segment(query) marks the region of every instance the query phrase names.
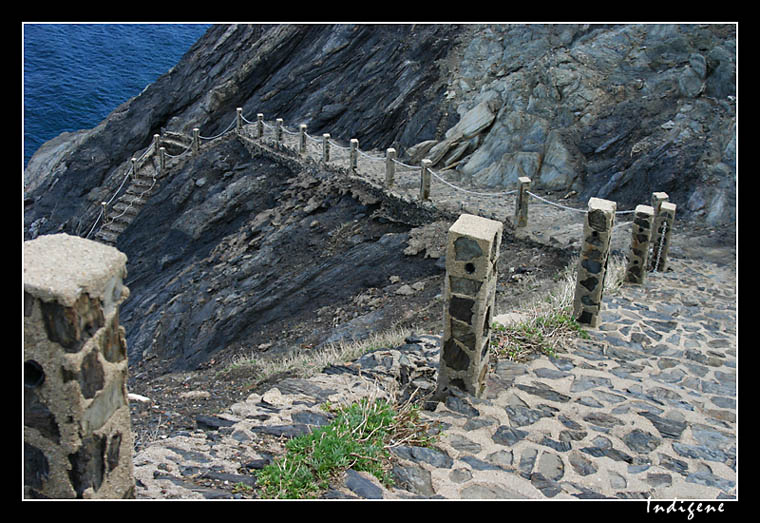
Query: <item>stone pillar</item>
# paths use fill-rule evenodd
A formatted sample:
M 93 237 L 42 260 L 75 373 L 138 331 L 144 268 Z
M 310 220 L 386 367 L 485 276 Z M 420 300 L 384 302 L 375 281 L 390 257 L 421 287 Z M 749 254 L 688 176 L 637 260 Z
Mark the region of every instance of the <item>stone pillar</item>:
M 503 228 L 503 223 L 463 213 L 449 230 L 446 257 L 446 273 L 444 286 L 445 306 L 443 317 L 444 329 L 440 359 L 436 399 L 443 400 L 451 388 L 456 388 L 480 397 L 485 393 L 490 345 L 490 329 L 492 320 L 497 276 L 496 269 Z
M 397 155 L 397 151 L 393 148 L 388 148 L 386 151 L 386 169 L 385 184 L 387 188 L 393 187 L 394 183 L 395 175 L 395 162 Z
M 159 169 L 162 176 L 165 172 L 166 168 L 166 151 L 165 147 L 160 147 L 159 150 Z
M 419 198 L 421 201 L 425 201 L 429 199 L 430 195 L 431 178 L 430 169 L 432 162 L 430 159 L 423 159 L 421 162 L 421 168 L 420 189 Z
M 323 140 L 322 141 L 323 148 L 322 161 L 327 162 L 329 161 L 330 153 L 330 143 L 329 145 L 330 134 L 324 133 L 322 136 Z
M 137 167 L 136 162 L 137 162 L 136 158 L 132 157 L 131 160 L 132 177 L 134 181 L 135 180 L 137 176 Z
M 153 137 L 153 153 L 154 155 L 158 155 L 158 153 L 160 145 L 160 135 L 158 134 L 154 134 Z
M 243 126 L 242 113 L 242 108 L 237 108 L 236 111 L 236 130 L 238 134 L 242 133 Z
M 306 154 L 306 138 L 307 138 L 306 134 L 307 124 L 300 124 L 299 129 L 300 133 L 299 138 L 299 154 Z
M 639 205 L 635 209 L 632 230 L 632 236 L 630 249 L 627 262 L 625 281 L 630 283 L 643 284 L 646 280 L 650 243 L 653 228 L 654 214 L 654 210 L 651 206 Z
M 350 139 L 349 163 L 349 168 L 351 172 L 355 173 L 357 168 L 358 152 L 358 139 Z
M 667 269 L 668 263 L 667 257 L 669 249 L 670 239 L 675 217 L 676 205 L 667 201 L 663 201 L 660 206 L 660 210 L 657 214 L 655 220 L 654 237 L 652 241 L 652 252 L 651 269 L 659 272 L 663 272 Z
M 278 117 L 275 121 L 275 138 L 276 142 L 278 145 L 282 143 L 283 129 L 283 119 Z
M 196 156 L 199 154 L 200 141 L 199 136 L 199 128 L 193 128 L 192 133 L 193 131 L 193 138 L 192 147 L 193 155 Z
M 527 191 L 529 190 L 531 183 L 531 179 L 528 177 L 518 177 L 518 189 L 516 198 L 515 213 L 515 227 L 524 227 L 527 225 L 528 213 L 528 196 Z
M 126 275 L 126 256 L 113 247 L 67 234 L 45 235 L 24 243 L 23 274 L 24 298 L 24 498 L 134 498 L 133 445 L 126 385 L 128 369 L 127 352 L 124 329 L 119 324 L 118 306 L 130 294 L 122 282 Z
M 257 113 L 257 135 L 258 139 L 263 137 L 264 129 L 264 117 L 263 113 Z
M 599 324 L 603 296 L 604 282 L 616 209 L 616 202 L 595 198 L 591 198 L 588 203 L 588 209 L 585 220 L 574 300 L 574 308 L 573 317 L 580 323 L 596 328 Z
M 653 192 L 652 195 L 652 208 L 653 206 L 655 217 L 659 213 L 661 204 L 664 202 L 669 200 L 669 195 L 664 192 Z

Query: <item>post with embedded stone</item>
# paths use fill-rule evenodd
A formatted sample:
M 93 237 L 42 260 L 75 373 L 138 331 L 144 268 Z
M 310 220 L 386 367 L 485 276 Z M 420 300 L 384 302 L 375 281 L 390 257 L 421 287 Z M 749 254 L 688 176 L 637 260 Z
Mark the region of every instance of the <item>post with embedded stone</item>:
M 631 244 L 627 262 L 625 281 L 630 283 L 639 284 L 645 283 L 648 266 L 648 262 L 650 242 L 652 234 L 654 217 L 654 210 L 651 206 L 639 205 L 635 209 L 632 230 Z
M 358 139 L 350 139 L 349 163 L 349 168 L 352 173 L 355 173 L 357 168 L 358 152 Z
M 154 134 L 153 137 L 153 155 L 157 155 L 159 150 L 160 144 L 160 135 L 158 134 Z
M 393 148 L 388 148 L 386 151 L 386 169 L 385 184 L 387 188 L 393 187 L 394 183 L 395 175 L 395 162 L 397 155 L 397 151 Z
M 236 130 L 238 134 L 242 133 L 243 124 L 242 115 L 242 108 L 237 108 L 236 111 Z
M 160 147 L 159 150 L 159 170 L 162 175 L 165 173 L 166 167 L 166 151 L 165 147 Z
M 192 130 L 193 134 L 193 138 L 192 147 L 193 156 L 197 156 L 199 153 L 200 142 L 199 137 L 199 128 L 193 128 Z
M 515 227 L 524 227 L 527 225 L 528 213 L 528 196 L 527 191 L 529 190 L 531 183 L 531 179 L 528 177 L 518 177 L 518 188 L 515 209 Z
M 574 299 L 574 308 L 573 317 L 580 323 L 595 328 L 599 326 L 605 277 L 616 208 L 616 202 L 595 198 L 591 198 L 588 203 L 588 208 L 584 225 L 583 240 L 577 272 L 577 280 Z
M 655 216 L 660 213 L 660 207 L 662 203 L 669 200 L 669 195 L 664 192 L 653 192 L 651 199 L 652 202 L 651 206 L 653 207 Z
M 667 257 L 670 243 L 670 239 L 675 217 L 676 209 L 676 205 L 670 202 L 663 201 L 660 206 L 660 210 L 657 214 L 655 219 L 654 238 L 652 242 L 653 246 L 651 265 L 651 269 L 659 272 L 663 272 L 667 269 L 668 263 Z
M 307 124 L 300 124 L 299 127 L 300 134 L 299 135 L 299 154 L 306 154 L 306 134 Z
M 496 268 L 503 231 L 503 223 L 464 213 L 449 229 L 446 256 L 446 271 L 444 287 L 445 307 L 443 316 L 444 330 L 435 398 L 441 401 L 455 388 L 480 397 L 485 393 L 490 344 L 490 329 L 493 312 L 497 275 Z
M 323 140 L 322 141 L 323 148 L 322 161 L 326 163 L 329 161 L 330 153 L 330 146 L 329 142 L 330 138 L 330 134 L 325 132 L 322 136 Z
M 68 234 L 44 235 L 24 243 L 23 270 L 24 302 L 24 498 L 56 498 L 122 499 L 136 497 L 132 458 L 133 442 L 126 385 L 128 371 L 127 350 L 124 328 L 119 325 L 119 305 L 130 293 L 123 283 L 126 273 L 126 256 L 113 247 Z
M 432 162 L 430 159 L 423 159 L 421 162 L 421 170 L 420 187 L 419 198 L 421 201 L 425 201 L 429 199 L 430 195 L 431 178 L 430 169 Z
M 276 142 L 278 145 L 282 143 L 283 129 L 283 119 L 278 117 L 275 121 L 275 138 Z
M 263 113 L 257 113 L 257 136 L 258 138 L 262 138 L 264 133 L 264 117 Z

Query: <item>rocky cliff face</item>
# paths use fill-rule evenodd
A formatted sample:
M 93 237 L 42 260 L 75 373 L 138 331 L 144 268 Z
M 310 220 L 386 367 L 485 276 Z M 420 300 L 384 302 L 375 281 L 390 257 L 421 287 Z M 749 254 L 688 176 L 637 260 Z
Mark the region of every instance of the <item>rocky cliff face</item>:
M 25 170 L 25 237 L 62 231 L 82 235 L 89 230 L 101 206 L 119 186 L 131 158 L 150 145 L 154 133 L 200 129 L 203 136 L 216 136 L 233 123 L 237 106 L 247 118 L 261 111 L 267 119 L 282 118 L 291 129 L 304 122 L 313 136 L 327 131 L 336 139 L 358 138 L 362 150 L 396 148 L 407 161 L 429 157 L 455 177 L 486 187 L 512 187 L 518 176 L 531 176 L 534 187 L 565 194 L 574 190 L 581 202 L 594 195 L 618 201 L 620 210 L 649 202 L 651 191 L 668 191 L 681 217 L 717 224 L 735 221 L 736 177 L 736 27 L 731 25 L 405 25 L 225 25 L 212 27 L 172 69 L 93 129 L 64 134 L 42 146 Z M 402 253 L 412 224 L 353 189 L 316 176 L 300 181 L 288 167 L 248 152 L 239 142 L 225 141 L 172 174 L 116 244 L 128 255 L 131 298 L 122 311 L 133 359 L 153 350 L 198 363 L 223 346 L 245 339 L 266 346 L 271 335 L 255 338 L 277 318 L 314 318 L 325 304 L 369 295 L 395 271 L 416 279 L 435 276 L 441 268 L 421 255 L 413 263 Z M 347 283 L 343 274 L 348 266 L 360 275 Z M 329 255 L 315 259 L 315 248 Z M 293 331 L 293 325 L 280 325 L 281 331 Z M 303 334 L 299 343 L 315 342 Z

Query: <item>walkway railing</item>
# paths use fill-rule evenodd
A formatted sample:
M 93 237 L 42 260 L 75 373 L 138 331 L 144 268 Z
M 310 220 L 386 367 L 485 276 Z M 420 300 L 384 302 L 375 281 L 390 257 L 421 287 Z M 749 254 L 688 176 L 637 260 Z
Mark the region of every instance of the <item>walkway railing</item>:
M 121 191 L 130 175 L 136 172 L 138 162 L 142 162 L 150 154 L 158 155 L 160 173 L 164 174 L 166 157 L 176 160 L 200 153 L 200 141 L 214 141 L 232 133 L 256 140 L 261 144 L 291 150 L 298 157 L 308 157 L 320 163 L 327 169 L 334 171 L 348 170 L 351 174 L 369 177 L 389 191 L 393 190 L 409 193 L 409 189 L 418 183 L 417 199 L 422 202 L 431 202 L 431 183 L 433 179 L 450 191 L 449 198 L 453 199 L 457 193 L 463 198 L 502 198 L 516 194 L 514 206 L 514 224 L 516 228 L 524 228 L 528 221 L 528 202 L 530 198 L 561 210 L 587 215 L 591 210 L 576 208 L 549 200 L 530 191 L 531 178 L 519 177 L 517 189 L 489 192 L 462 187 L 446 179 L 441 173 L 433 170 L 429 159 L 423 159 L 419 165 L 411 165 L 398 160 L 395 148 L 386 148 L 385 155 L 359 150 L 358 139 L 350 139 L 347 146 L 333 139 L 328 132 L 318 137 L 306 133 L 306 124 L 301 124 L 296 132 L 288 129 L 281 118 L 276 119 L 273 124 L 266 122 L 262 113 L 257 113 L 255 121 L 248 120 L 243 114 L 242 108 L 237 108 L 235 117 L 224 130 L 213 136 L 202 136 L 198 128 L 193 129 L 190 141 L 179 154 L 173 155 L 167 153 L 161 142 L 170 140 L 169 132 L 165 138 L 154 134 L 154 141 L 138 159 L 133 158 L 130 166 L 115 194 L 107 202 L 103 202 L 101 211 L 86 237 L 90 236 L 105 214 L 106 209 Z M 652 242 L 654 249 L 647 244 L 653 253 L 650 270 L 663 270 L 669 237 L 673 221 L 660 216 L 663 202 L 667 202 L 667 194 L 654 192 L 652 203 L 653 221 L 649 234 L 657 228 L 656 241 Z M 613 211 L 613 216 L 640 213 L 640 206 L 632 210 Z M 142 193 L 148 193 L 155 185 L 157 179 L 154 175 L 152 185 Z M 675 204 L 665 208 L 666 213 L 675 212 Z M 460 210 L 465 210 L 464 200 L 458 199 Z M 109 222 L 126 212 L 126 208 L 118 215 L 110 218 Z M 188 136 L 172 133 L 175 137 L 180 136 L 187 140 Z M 506 205 L 500 205 L 501 210 L 506 209 Z M 478 207 L 478 215 L 484 210 Z

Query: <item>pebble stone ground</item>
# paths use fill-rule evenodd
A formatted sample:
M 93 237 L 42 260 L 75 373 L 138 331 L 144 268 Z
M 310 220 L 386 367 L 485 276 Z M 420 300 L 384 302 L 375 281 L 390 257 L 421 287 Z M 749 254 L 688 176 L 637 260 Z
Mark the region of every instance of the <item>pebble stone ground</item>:
M 424 412 L 424 419 L 441 424 L 442 436 L 433 449 L 402 447 L 394 449 L 396 486 L 388 489 L 367 474 L 348 471 L 343 482 L 323 495 L 328 498 L 400 499 L 419 498 L 470 499 L 733 499 L 737 497 L 737 387 L 736 288 L 731 267 L 675 258 L 668 273 L 652 273 L 644 286 L 626 285 L 606 298 L 601 327 L 589 331 L 590 339 L 578 339 L 573 349 L 552 358 L 543 355 L 523 364 L 500 359 L 491 373 L 486 397 L 456 396 Z M 433 386 L 438 358 L 438 336 L 409 337 L 403 346 L 375 351 L 348 365 L 331 367 L 309 379 L 286 379 L 261 395 L 255 394 L 218 417 L 199 423 L 200 429 L 157 441 L 135 456 L 138 498 L 245 498 L 245 487 L 256 485 L 251 473 L 281 452 L 284 440 L 330 421 L 319 406 L 326 401 L 349 402 L 366 395 L 392 395 L 404 382 L 423 389 Z
M 394 448 L 396 486 L 388 489 L 366 473 L 350 471 L 323 498 L 396 499 L 422 498 L 467 499 L 733 499 L 737 497 L 737 290 L 735 254 L 724 260 L 722 252 L 703 250 L 711 256 L 696 256 L 688 238 L 675 234 L 669 271 L 651 274 L 643 286 L 627 284 L 605 298 L 600 328 L 589 330 L 590 339 L 578 339 L 572 349 L 553 358 L 542 356 L 523 364 L 499 360 L 489 376 L 488 394 L 480 400 L 470 396 L 452 397 L 424 413 L 424 419 L 437 423 L 444 432 L 433 449 L 402 447 Z M 329 422 L 322 403 L 349 403 L 363 396 L 393 396 L 400 388 L 419 387 L 423 392 L 434 387 L 438 361 L 438 336 L 422 335 L 408 338 L 403 346 L 374 351 L 347 365 L 334 366 L 309 379 L 286 378 L 263 394 L 254 394 L 218 416 L 198 420 L 198 430 L 181 432 L 146 446 L 134 458 L 138 498 L 243 498 L 255 496 L 253 472 L 280 454 L 287 439 Z M 582 215 L 552 205 L 531 206 L 529 225 L 521 234 L 549 245 L 568 246 L 581 237 Z M 510 220 L 514 197 L 466 199 L 450 186 L 434 182 L 432 194 L 438 206 L 465 204 L 464 211 L 482 209 L 478 214 Z M 622 215 L 613 238 L 613 249 L 626 249 L 630 241 L 630 223 Z M 420 174 L 399 175 L 398 186 L 415 199 Z M 373 170 L 376 183 L 384 176 L 384 163 Z M 309 138 L 307 145 L 319 154 L 319 145 Z

